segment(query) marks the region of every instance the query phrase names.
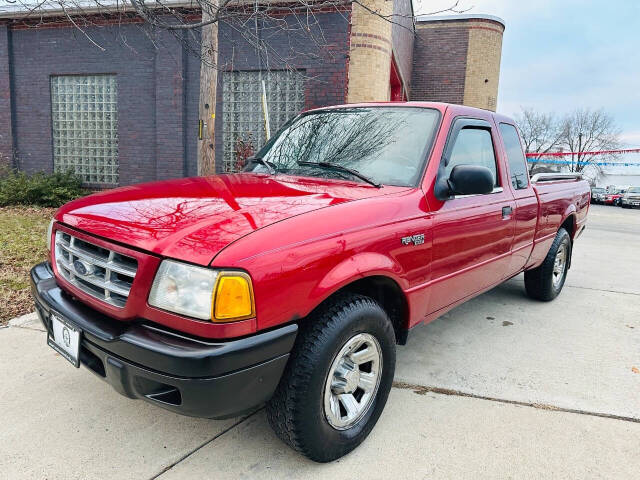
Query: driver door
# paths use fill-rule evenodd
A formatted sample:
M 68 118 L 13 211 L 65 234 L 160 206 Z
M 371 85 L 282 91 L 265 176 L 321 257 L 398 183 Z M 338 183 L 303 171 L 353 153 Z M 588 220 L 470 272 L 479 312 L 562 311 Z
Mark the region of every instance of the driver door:
M 509 266 L 515 222 L 513 216 L 515 201 L 509 188 L 502 188 L 508 184 L 499 156 L 502 149 L 498 148 L 495 125 L 487 120 L 463 118 L 457 118 L 452 124 L 438 171 L 438 181 L 447 178 L 455 165 L 479 165 L 487 167 L 494 173 L 495 185 L 490 194 L 450 196 L 434 214 L 432 277 L 433 281 L 431 299 L 430 313 L 440 310 L 500 282 Z

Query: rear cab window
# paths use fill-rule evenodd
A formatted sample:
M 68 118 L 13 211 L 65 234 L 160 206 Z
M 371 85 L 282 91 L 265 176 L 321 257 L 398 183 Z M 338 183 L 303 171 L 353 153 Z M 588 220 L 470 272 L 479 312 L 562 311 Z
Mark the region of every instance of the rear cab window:
M 500 123 L 499 126 L 505 149 L 509 168 L 511 182 L 514 190 L 527 189 L 529 182 L 526 160 L 521 144 L 519 135 L 515 126 L 507 123 Z

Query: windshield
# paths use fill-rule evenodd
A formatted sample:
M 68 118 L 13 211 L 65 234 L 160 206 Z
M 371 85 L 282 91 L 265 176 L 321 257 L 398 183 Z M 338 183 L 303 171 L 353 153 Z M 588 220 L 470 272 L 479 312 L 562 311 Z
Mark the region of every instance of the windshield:
M 627 193 L 640 193 L 640 187 L 633 187 L 629 189 L 628 189 Z
M 269 171 L 270 167 L 279 172 L 297 175 L 347 179 L 360 182 L 364 180 L 344 170 L 327 166 L 304 165 L 305 162 L 328 163 L 355 171 L 375 183 L 399 186 L 415 186 L 420 176 L 427 151 L 432 142 L 440 113 L 433 109 L 408 107 L 360 107 L 318 111 L 302 115 L 286 126 L 256 154 L 256 158 L 261 158 L 264 163 L 254 162 L 248 165 L 247 171 Z

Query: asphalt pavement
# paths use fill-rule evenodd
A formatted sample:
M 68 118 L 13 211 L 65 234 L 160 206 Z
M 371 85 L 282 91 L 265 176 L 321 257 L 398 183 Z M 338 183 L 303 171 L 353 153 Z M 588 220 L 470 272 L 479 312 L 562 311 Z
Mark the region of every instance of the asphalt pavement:
M 45 335 L 33 315 L 17 319 L 0 333 L 0 478 L 69 479 L 298 478 L 609 478 L 632 479 L 640 476 L 640 211 L 592 205 L 586 232 L 576 241 L 571 271 L 561 296 L 551 303 L 540 303 L 526 298 L 521 275 L 413 332 L 406 347 L 399 347 L 395 384 L 382 417 L 368 439 L 355 451 L 332 464 L 314 464 L 290 450 L 271 433 L 262 408 L 245 417 L 221 421 L 187 418 L 121 396 L 85 369 L 76 370 L 46 345 Z

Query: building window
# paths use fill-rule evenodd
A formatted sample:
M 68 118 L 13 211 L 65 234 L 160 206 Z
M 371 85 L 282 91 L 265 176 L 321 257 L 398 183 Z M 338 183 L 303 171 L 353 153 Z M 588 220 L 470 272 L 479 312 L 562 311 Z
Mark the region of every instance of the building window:
M 117 122 L 117 84 L 115 75 L 65 75 L 51 77 L 52 122 L 53 134 L 54 169 L 57 173 L 71 170 L 81 177 L 86 184 L 101 185 L 114 185 L 118 183 L 118 145 Z
M 222 108 L 223 118 L 223 162 L 225 172 L 233 172 L 241 170 L 244 165 L 244 160 L 248 153 L 258 151 L 265 143 L 265 129 L 262 102 L 262 81 L 264 79 L 269 116 L 270 130 L 272 135 L 278 131 L 286 121 L 301 112 L 304 106 L 304 78 L 302 72 L 285 70 L 277 71 L 239 71 L 223 72 L 223 104 Z

